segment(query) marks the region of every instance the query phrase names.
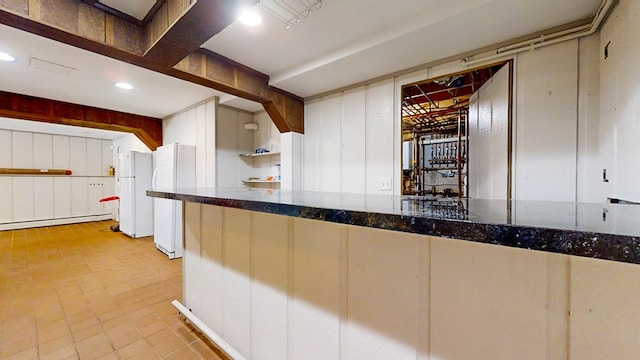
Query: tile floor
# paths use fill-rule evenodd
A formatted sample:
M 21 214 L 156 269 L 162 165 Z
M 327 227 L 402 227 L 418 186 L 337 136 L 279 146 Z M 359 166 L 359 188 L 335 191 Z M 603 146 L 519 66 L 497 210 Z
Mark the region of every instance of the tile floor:
M 12 360 L 23 359 L 63 360 L 70 359 L 145 359 L 227 359 L 224 355 L 180 317 L 169 302 L 174 299 L 181 299 L 182 260 L 169 260 L 155 249 L 152 238 L 131 239 L 121 233 L 114 233 L 109 230 L 110 221 L 0 232 L 0 359 Z

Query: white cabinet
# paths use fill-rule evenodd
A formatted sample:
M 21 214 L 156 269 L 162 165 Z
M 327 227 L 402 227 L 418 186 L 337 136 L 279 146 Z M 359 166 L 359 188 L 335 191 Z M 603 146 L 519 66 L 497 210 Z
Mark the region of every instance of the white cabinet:
M 71 188 L 72 178 L 68 177 L 54 177 L 54 218 L 63 218 L 71 216 Z
M 11 131 L 5 130 L 0 130 L 0 167 L 7 168 L 12 167 L 12 143 L 11 138 L 12 136 Z
M 87 139 L 86 147 L 87 161 L 87 176 L 99 176 L 108 175 L 107 169 L 103 169 L 102 164 L 103 164 L 102 149 L 102 140 L 98 139 Z
M 70 168 L 75 176 L 88 176 L 87 159 L 87 140 L 84 138 L 70 137 Z
M 11 177 L 0 177 L 0 198 L 5 199 L 0 207 L 0 223 L 7 222 L 11 222 L 13 219 L 13 196 L 12 198 L 13 190 L 13 182 Z
M 34 217 L 34 179 L 31 177 L 13 177 L 13 221 L 31 221 Z
M 0 176 L 0 199 L 4 199 L 0 208 L 0 230 L 92 220 L 97 214 L 102 219 L 107 218 L 110 213 L 116 209 L 117 205 L 100 203 L 100 199 L 107 195 L 112 195 L 114 191 L 114 178 L 109 176 L 109 167 L 113 164 L 112 141 L 108 140 L 6 130 L 0 130 L 0 168 L 51 169 L 72 170 L 72 176 L 62 176 L 38 175 L 32 176 L 18 175 Z
M 39 220 L 54 219 L 54 178 L 47 176 L 45 177 L 34 177 L 34 216 L 33 220 Z
M 70 139 L 68 136 L 54 135 L 52 143 L 53 163 L 53 168 L 58 169 L 70 169 Z
M 34 134 L 34 161 L 33 168 L 38 169 L 48 169 L 52 168 L 53 161 L 52 148 L 52 144 L 53 139 L 52 135 L 46 134 Z
M 12 168 L 33 168 L 33 134 L 25 132 L 13 132 L 12 141 Z
M 114 166 L 114 156 L 112 148 L 114 142 L 110 140 L 102 140 L 101 144 L 102 148 L 102 164 L 101 171 L 99 175 L 103 176 L 108 175 L 108 173 L 110 166 Z
M 83 216 L 88 214 L 88 178 L 84 177 L 72 177 L 71 180 L 71 216 Z
M 88 185 L 88 206 L 90 215 L 100 215 L 110 212 L 105 209 L 106 207 L 104 203 L 100 203 L 99 200 L 109 194 L 113 185 L 104 180 L 108 178 L 99 177 L 97 178 L 89 178 Z

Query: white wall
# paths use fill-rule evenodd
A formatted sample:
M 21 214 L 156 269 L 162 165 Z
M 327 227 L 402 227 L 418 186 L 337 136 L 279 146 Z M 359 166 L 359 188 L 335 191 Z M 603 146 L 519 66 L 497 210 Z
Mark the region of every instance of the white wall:
M 212 187 L 216 185 L 216 111 L 218 99 L 214 98 L 186 109 L 163 120 L 163 144 L 176 143 L 187 145 L 192 145 L 196 147 L 196 187 Z
M 185 305 L 198 317 L 247 359 L 409 359 L 413 360 L 504 359 L 639 359 L 640 342 L 636 341 L 640 312 L 634 311 L 640 291 L 640 269 L 638 265 L 398 232 L 191 203 L 185 203 Z
M 395 124 L 394 123 L 395 83 L 393 78 L 350 91 L 329 96 L 305 103 L 305 134 L 302 139 L 302 189 L 308 191 L 342 192 L 353 193 L 393 193 L 378 190 L 379 178 L 394 178 L 394 158 L 399 152 L 396 148 Z M 399 192 L 399 181 L 395 178 L 394 185 Z
M 282 151 L 282 143 L 281 134 L 267 113 L 262 111 L 255 114 L 252 120 L 260 126 L 258 130 L 253 132 L 253 150 L 259 148 L 263 148 L 275 153 Z M 283 156 L 282 155 L 276 155 L 261 157 L 253 159 L 253 163 L 251 167 L 251 174 L 249 175 L 264 179 L 270 176 L 277 176 L 278 172 L 277 164 L 281 164 Z M 266 184 L 261 187 L 279 188 L 279 184 Z
M 254 131 L 249 131 L 244 129 L 244 124 L 253 122 L 253 114 L 232 108 L 223 106 L 218 106 L 218 112 L 216 124 L 216 138 L 217 176 L 217 186 L 222 187 L 238 187 L 242 185 L 242 180 L 250 177 L 252 173 L 252 160 L 241 158 L 239 153 L 252 153 L 254 150 Z
M 581 39 L 579 45 L 579 66 L 578 133 L 577 192 L 577 202 L 603 202 L 606 197 L 605 189 L 602 180 L 602 167 L 600 155 L 600 116 L 599 112 L 600 100 L 600 87 L 599 60 L 601 52 L 600 43 L 600 34 Z
M 0 230 L 32 227 L 108 219 L 112 217 L 112 205 L 99 203 L 99 199 L 114 193 L 114 178 L 109 175 L 109 167 L 113 165 L 112 141 L 98 139 L 6 130 L 0 130 L 0 167 L 9 168 L 48 169 L 72 170 L 72 176 L 0 176 L 0 195 L 3 199 L 3 206 L 0 206 Z
M 600 123 L 601 159 L 598 178 L 602 179 L 602 169 L 607 169 L 609 183 L 603 184 L 606 196 L 631 201 L 640 202 L 640 188 L 637 183 L 640 176 L 640 163 L 637 158 L 640 147 L 640 98 L 638 94 L 640 75 L 640 48 L 638 41 L 640 30 L 638 23 L 638 14 L 640 10 L 640 2 L 632 0 L 620 0 L 601 30 L 599 55 L 600 63 Z M 608 58 L 604 59 L 604 47 L 608 45 Z
M 595 188 L 593 158 L 601 145 L 595 140 L 594 127 L 598 126 L 597 118 L 599 93 L 596 69 L 598 34 L 588 38 L 566 42 L 514 55 L 513 126 L 513 193 L 514 199 L 605 202 L 604 195 L 590 191 Z M 469 70 L 458 60 L 345 91 L 310 100 L 305 103 L 305 133 L 298 151 L 302 152 L 300 189 L 319 191 L 385 193 L 378 190 L 378 180 L 383 177 L 393 178 L 393 194 L 399 194 L 401 182 L 400 133 L 400 90 L 403 85 Z M 577 184 L 585 188 L 576 190 Z
M 514 198 L 520 200 L 543 200 L 576 201 L 577 131 L 578 67 L 578 40 L 547 47 L 541 50 L 522 52 L 517 58 L 516 91 L 517 110 L 514 123 L 516 138 L 514 146 Z
M 496 199 L 506 199 L 508 194 L 508 128 L 509 112 L 508 108 L 509 92 L 509 64 L 506 64 L 474 94 L 470 99 L 468 122 L 469 135 L 468 158 L 468 171 L 469 198 Z

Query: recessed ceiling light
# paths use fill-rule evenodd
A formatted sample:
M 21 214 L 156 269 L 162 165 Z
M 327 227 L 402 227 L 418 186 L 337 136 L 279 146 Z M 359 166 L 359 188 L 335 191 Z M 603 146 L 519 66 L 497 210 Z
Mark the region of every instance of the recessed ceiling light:
M 134 88 L 133 85 L 130 84 L 125 82 L 119 82 L 115 84 L 115 86 L 121 89 L 130 90 Z
M 259 25 L 262 23 L 262 19 L 259 13 L 254 9 L 245 9 L 245 11 L 244 9 L 238 18 L 237 18 L 241 23 L 245 25 L 254 27 Z
M 16 60 L 16 58 L 7 53 L 1 52 L 0 53 L 0 59 L 1 61 L 12 62 Z

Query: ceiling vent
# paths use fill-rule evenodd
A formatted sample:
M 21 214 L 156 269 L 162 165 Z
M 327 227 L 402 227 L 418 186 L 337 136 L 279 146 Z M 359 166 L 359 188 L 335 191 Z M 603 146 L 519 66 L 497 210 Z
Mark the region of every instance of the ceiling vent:
M 53 73 L 61 75 L 68 76 L 73 72 L 77 70 L 75 68 L 55 63 L 33 57 L 31 57 L 29 63 L 31 67 Z
M 318 10 L 322 7 L 322 0 L 262 0 L 258 6 L 271 16 L 283 23 L 287 29 L 297 24 L 306 17 L 310 16 L 313 11 Z

